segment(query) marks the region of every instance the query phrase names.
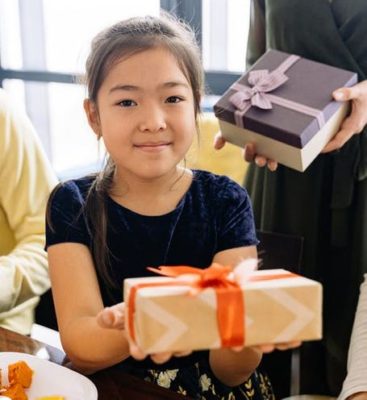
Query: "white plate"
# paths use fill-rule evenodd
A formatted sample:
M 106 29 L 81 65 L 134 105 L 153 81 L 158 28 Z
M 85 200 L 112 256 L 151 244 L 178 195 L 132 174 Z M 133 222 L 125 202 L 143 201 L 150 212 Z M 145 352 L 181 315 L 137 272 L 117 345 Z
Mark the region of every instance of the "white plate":
M 64 396 L 66 400 L 97 400 L 98 394 L 96 387 L 88 378 L 76 372 L 46 360 L 28 354 L 15 352 L 0 352 L 0 367 L 2 370 L 3 385 L 7 383 L 7 365 L 21 360 L 26 362 L 34 372 L 32 380 L 32 384 L 30 388 L 26 390 L 29 400 L 34 400 L 38 397 L 55 395 Z

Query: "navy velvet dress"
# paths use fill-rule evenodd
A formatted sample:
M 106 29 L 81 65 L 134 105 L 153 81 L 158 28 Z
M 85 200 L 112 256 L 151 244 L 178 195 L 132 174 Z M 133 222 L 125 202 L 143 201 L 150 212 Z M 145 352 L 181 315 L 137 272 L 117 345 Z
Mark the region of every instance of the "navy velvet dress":
M 210 266 L 215 254 L 221 251 L 237 247 L 258 245 L 251 206 L 247 191 L 226 177 L 195 170 L 191 186 L 172 212 L 157 216 L 147 216 L 136 213 L 107 198 L 107 215 L 108 221 L 107 240 L 111 255 L 111 268 L 114 279 L 121 288 L 125 278 L 147 276 L 152 274 L 145 268 L 163 265 L 187 265 L 203 268 Z M 172 358 L 169 362 L 159 365 L 153 363 L 149 358 L 143 361 L 136 361 L 130 358 L 116 366 L 127 372 L 192 397 L 202 399 L 221 398 L 225 399 L 236 398 L 272 398 L 272 391 L 265 375 L 256 372 L 243 387 L 230 388 L 220 383 L 211 372 L 208 360 L 208 351 L 195 352 L 188 357 Z M 53 230 L 47 223 L 46 240 L 46 247 L 63 242 L 72 242 L 84 244 L 90 249 L 92 244 L 90 227 L 83 209 L 88 191 L 94 178 L 86 177 L 62 184 L 53 195 L 50 205 L 50 219 Z M 97 274 L 102 297 L 105 307 L 123 301 L 123 289 L 114 289 L 109 292 L 102 278 Z

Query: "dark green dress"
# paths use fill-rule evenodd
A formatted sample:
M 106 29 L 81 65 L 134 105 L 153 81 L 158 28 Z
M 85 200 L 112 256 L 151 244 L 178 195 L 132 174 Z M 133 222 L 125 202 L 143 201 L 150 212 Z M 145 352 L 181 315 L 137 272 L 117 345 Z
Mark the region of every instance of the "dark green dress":
M 301 273 L 324 283 L 324 338 L 322 342 L 306 342 L 301 349 L 301 392 L 338 395 L 346 372 L 346 362 L 349 340 L 362 276 L 367 270 L 367 130 L 354 136 L 340 151 L 319 156 L 303 174 L 280 165 L 275 173 L 251 164 L 245 183 L 253 201 L 256 223 L 259 229 L 304 236 L 304 254 Z M 271 48 L 299 55 L 314 60 L 357 72 L 360 80 L 367 79 L 367 0 L 253 0 L 248 55 L 249 66 L 267 49 Z

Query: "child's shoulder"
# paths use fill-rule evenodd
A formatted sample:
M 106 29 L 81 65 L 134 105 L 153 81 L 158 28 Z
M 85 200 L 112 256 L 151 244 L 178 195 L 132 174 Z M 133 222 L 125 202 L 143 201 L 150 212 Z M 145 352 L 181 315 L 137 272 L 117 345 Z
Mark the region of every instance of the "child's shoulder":
M 90 188 L 96 177 L 91 175 L 83 177 L 76 179 L 72 179 L 59 183 L 55 188 L 52 196 L 53 198 L 61 201 L 64 200 L 76 199 L 83 200 L 85 199 Z
M 193 178 L 193 183 L 198 186 L 205 190 L 216 193 L 216 195 L 221 196 L 228 194 L 233 194 L 238 193 L 247 194 L 246 190 L 237 183 L 227 176 L 223 175 L 219 175 L 203 170 L 193 170 L 194 177 Z

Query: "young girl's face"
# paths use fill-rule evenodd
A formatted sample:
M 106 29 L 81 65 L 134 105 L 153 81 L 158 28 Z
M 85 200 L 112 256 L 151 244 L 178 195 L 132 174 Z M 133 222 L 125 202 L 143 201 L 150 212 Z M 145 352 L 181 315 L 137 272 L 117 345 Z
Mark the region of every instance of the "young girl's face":
M 173 55 L 164 48 L 159 47 L 144 51 L 121 60 L 114 65 L 107 75 L 100 88 L 97 99 L 97 112 L 92 126 L 97 133 L 102 134 L 106 148 L 114 161 L 119 175 L 126 177 L 145 179 L 154 179 L 176 171 L 178 163 L 183 159 L 191 144 L 196 130 L 196 126 L 192 88 Z

